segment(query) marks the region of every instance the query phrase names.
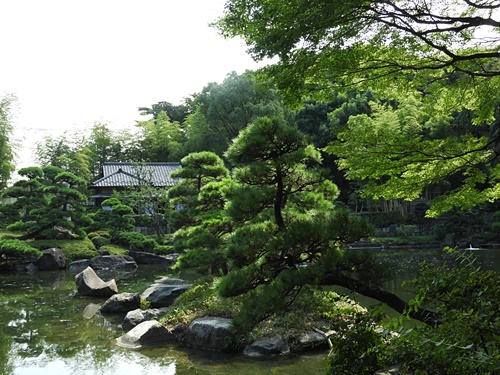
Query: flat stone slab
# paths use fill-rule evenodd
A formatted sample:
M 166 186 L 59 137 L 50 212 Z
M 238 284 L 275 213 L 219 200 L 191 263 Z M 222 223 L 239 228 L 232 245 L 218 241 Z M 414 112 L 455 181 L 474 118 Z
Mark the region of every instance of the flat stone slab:
M 244 349 L 243 354 L 249 357 L 258 358 L 281 356 L 290 354 L 290 349 L 288 343 L 279 336 L 275 336 L 271 337 L 267 337 L 259 339 L 255 341 L 249 345 Z
M 177 338 L 166 328 L 157 321 L 155 319 L 141 323 L 128 332 L 117 339 L 116 341 L 119 346 L 130 349 L 139 349 L 143 347 L 159 345 L 167 343 L 177 342 Z
M 158 279 L 151 285 L 141 294 L 141 298 L 147 300 L 151 305 L 151 307 L 156 308 L 169 307 L 175 300 L 179 295 L 183 293 L 192 286 L 189 284 L 184 284 L 184 281 L 179 279 L 162 278 Z

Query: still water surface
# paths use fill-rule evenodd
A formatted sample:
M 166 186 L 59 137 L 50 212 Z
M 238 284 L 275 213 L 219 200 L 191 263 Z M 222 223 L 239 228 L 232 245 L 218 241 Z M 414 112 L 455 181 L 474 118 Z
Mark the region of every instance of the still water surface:
M 237 355 L 226 355 L 210 352 L 194 350 L 172 345 L 136 351 L 119 348 L 114 341 L 122 334 L 121 323 L 123 316 L 104 316 L 90 314 L 104 300 L 79 296 L 76 292 L 73 273 L 65 271 L 9 274 L 0 274 L 0 373 L 6 375 L 44 375 L 48 373 L 58 375 L 107 375 L 130 374 L 138 375 L 231 374 L 287 374 L 292 375 L 323 374 L 325 370 L 324 353 L 314 353 L 277 361 L 257 361 Z M 440 252 L 436 250 L 405 250 L 379 251 L 393 269 L 394 280 L 386 286 L 402 296 L 407 292 L 400 288 L 401 282 L 415 276 L 418 263 L 425 259 L 440 259 Z M 141 266 L 134 272 L 126 274 L 100 275 L 103 279 L 115 278 L 120 292 L 130 292 L 141 291 L 159 275 L 168 275 L 168 270 L 154 266 Z M 480 263 L 484 268 L 500 270 L 500 250 L 485 250 L 478 253 Z

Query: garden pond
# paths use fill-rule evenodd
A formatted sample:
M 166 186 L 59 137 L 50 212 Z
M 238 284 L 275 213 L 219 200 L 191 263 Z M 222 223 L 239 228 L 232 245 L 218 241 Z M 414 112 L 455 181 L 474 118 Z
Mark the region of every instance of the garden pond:
M 138 375 L 227 374 L 323 374 L 325 370 L 325 352 L 311 353 L 280 360 L 258 360 L 246 358 L 240 355 L 230 355 L 190 349 L 175 345 L 162 346 L 139 351 L 127 350 L 116 345 L 115 339 L 122 335 L 121 322 L 123 316 L 109 317 L 91 313 L 103 300 L 77 295 L 74 281 L 75 274 L 67 271 L 47 271 L 28 273 L 0 273 L 0 373 L 6 375 L 40 375 L 50 373 L 61 375 L 107 375 L 130 374 Z M 417 273 L 418 263 L 423 260 L 441 260 L 441 250 L 413 249 L 372 249 L 386 260 L 393 272 L 393 280 L 386 285 L 388 289 L 402 296 L 408 293 L 400 287 L 403 281 L 413 278 Z M 158 276 L 168 276 L 168 270 L 159 266 L 140 266 L 136 271 L 109 275 L 98 273 L 103 279 L 115 277 L 120 292 L 130 292 L 141 291 Z M 475 252 L 482 267 L 500 271 L 500 250 L 488 249 Z M 369 305 L 372 301 L 360 298 L 360 303 Z

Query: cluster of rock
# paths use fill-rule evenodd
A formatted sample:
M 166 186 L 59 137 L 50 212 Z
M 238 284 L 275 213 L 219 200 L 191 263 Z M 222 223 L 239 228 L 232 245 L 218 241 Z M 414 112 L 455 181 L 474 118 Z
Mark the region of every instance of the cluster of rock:
M 168 310 L 177 297 L 191 287 L 184 280 L 167 277 L 159 277 L 145 290 L 141 293 L 119 293 L 114 280 L 104 281 L 97 275 L 92 267 L 89 266 L 75 276 L 75 282 L 79 294 L 105 297 L 109 298 L 98 308 L 92 310 L 101 314 L 126 314 L 122 323 L 123 335 L 117 339 L 117 344 L 126 348 L 139 349 L 145 346 L 166 344 L 173 343 L 201 349 L 226 352 L 234 352 L 243 348 L 243 354 L 250 357 L 266 357 L 283 356 L 298 351 L 302 351 L 313 348 L 328 348 L 326 337 L 316 332 L 308 332 L 290 342 L 277 335 L 258 339 L 244 345 L 237 340 L 237 334 L 230 319 L 218 317 L 204 317 L 195 319 L 186 327 L 178 325 L 169 330 L 158 321 Z M 141 301 L 147 301 L 151 309 L 140 309 Z
M 36 270 L 43 271 L 65 269 L 72 271 L 79 271 L 84 269 L 90 267 L 96 270 L 107 269 L 114 269 L 127 270 L 136 269 L 139 264 L 160 264 L 173 265 L 177 260 L 178 254 L 160 255 L 144 252 L 130 251 L 128 255 L 115 255 L 111 256 L 107 250 L 103 248 L 98 250 L 100 255 L 91 259 L 78 260 L 68 264 L 63 252 L 58 248 L 42 249 L 42 256 L 35 261 L 30 263 L 27 267 L 30 270 Z

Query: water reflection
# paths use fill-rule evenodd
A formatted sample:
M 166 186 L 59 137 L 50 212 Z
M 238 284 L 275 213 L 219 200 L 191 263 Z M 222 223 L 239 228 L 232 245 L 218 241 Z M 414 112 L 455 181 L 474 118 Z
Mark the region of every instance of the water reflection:
M 171 359 L 163 361 L 152 362 L 146 357 L 136 352 L 131 352 L 113 353 L 105 362 L 94 362 L 90 359 L 92 354 L 85 351 L 76 354 L 70 358 L 57 357 L 44 353 L 35 358 L 28 358 L 23 363 L 18 362 L 14 374 L 17 375 L 46 375 L 47 373 L 81 375 L 120 375 L 124 374 L 145 375 L 171 375 L 176 374 L 176 367 L 175 362 Z
M 173 345 L 138 351 L 130 351 L 117 346 L 114 340 L 124 333 L 121 328 L 122 316 L 104 316 L 96 312 L 105 300 L 77 295 L 74 280 L 74 273 L 62 271 L 0 275 L 0 375 L 34 375 L 52 373 L 59 375 L 98 375 L 131 374 L 137 375 L 176 374 L 229 374 L 233 373 L 256 374 L 267 373 L 270 367 L 275 374 L 304 374 L 304 367 L 298 372 L 294 371 L 306 357 L 291 362 L 275 363 L 259 363 L 236 356 L 226 356 L 213 353 L 193 352 Z M 144 266 L 133 272 L 125 273 L 99 272 L 103 279 L 115 278 L 120 291 L 136 292 L 144 290 L 159 275 L 176 277 L 183 276 L 170 274 L 161 266 Z M 310 357 L 305 366 L 313 373 L 322 374 L 324 370 L 324 353 Z
M 118 347 L 114 340 L 123 333 L 121 327 L 122 316 L 102 316 L 96 311 L 105 300 L 77 295 L 74 281 L 74 273 L 62 271 L 18 274 L 0 274 L 0 373 L 7 375 L 34 375 L 52 373 L 59 375 L 88 374 L 108 375 L 133 373 L 137 375 L 176 374 L 229 374 L 240 373 L 249 375 L 266 373 L 296 375 L 324 373 L 324 353 L 311 354 L 279 361 L 258 361 L 240 356 L 190 350 L 173 345 L 138 351 L 131 351 Z M 416 276 L 419 262 L 425 259 L 441 260 L 441 251 L 422 251 L 396 250 L 392 251 L 379 251 L 380 257 L 387 261 L 395 277 L 386 286 L 401 296 L 408 292 L 400 287 L 404 280 Z M 120 291 L 134 292 L 144 290 L 158 275 L 170 275 L 163 267 L 144 266 L 131 273 L 100 273 L 104 279 L 115 278 Z M 483 267 L 500 271 L 500 250 L 476 252 Z

